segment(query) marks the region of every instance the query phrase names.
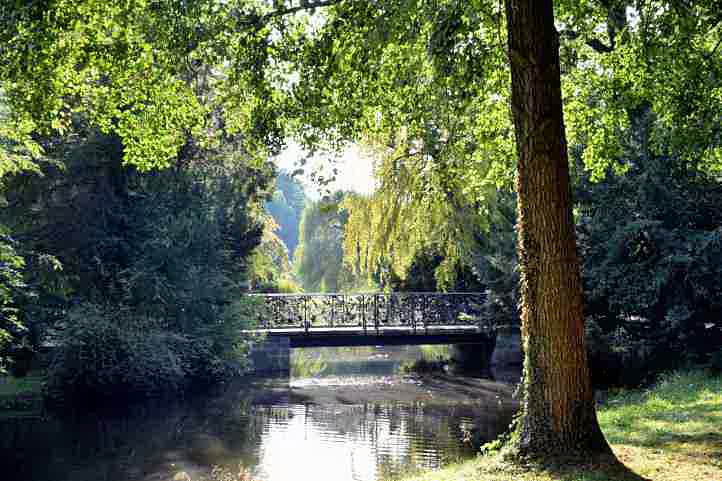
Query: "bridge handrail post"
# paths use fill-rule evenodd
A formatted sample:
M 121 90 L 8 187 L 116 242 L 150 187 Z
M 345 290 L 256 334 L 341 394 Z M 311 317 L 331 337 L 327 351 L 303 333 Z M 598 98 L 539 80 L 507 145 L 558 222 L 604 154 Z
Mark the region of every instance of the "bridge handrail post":
M 409 311 L 411 324 L 413 333 L 415 334 L 416 332 L 416 298 L 412 295 L 410 298 L 410 304 Z
M 352 306 L 351 302 L 352 302 L 350 294 L 344 294 L 343 301 L 343 308 L 344 314 L 343 313 L 344 324 L 354 320 Z
M 307 333 L 308 335 L 309 330 L 309 326 L 307 310 L 307 302 L 308 300 L 305 296 L 303 299 L 303 309 L 304 323 L 303 321 L 305 333 Z
M 426 313 L 424 316 L 423 323 L 423 327 L 425 332 L 428 332 L 428 316 Z M 430 297 L 425 295 L 424 300 L 425 310 L 428 314 L 429 308 L 429 303 Z
M 378 305 L 378 298 L 379 294 L 375 294 L 374 297 L 374 326 L 377 333 L 378 334 L 379 327 L 379 323 L 378 316 L 379 318 Z
M 362 325 L 364 333 L 365 335 L 367 330 L 366 327 L 366 306 L 365 299 L 366 301 L 366 296 L 362 295 L 360 297 L 361 303 L 362 321 Z

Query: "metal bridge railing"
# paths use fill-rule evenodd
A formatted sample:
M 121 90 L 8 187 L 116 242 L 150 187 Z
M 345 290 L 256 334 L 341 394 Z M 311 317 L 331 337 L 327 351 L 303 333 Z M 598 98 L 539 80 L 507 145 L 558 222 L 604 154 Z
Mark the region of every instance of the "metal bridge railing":
M 485 297 L 484 293 L 452 292 L 448 293 L 430 292 L 398 292 L 394 293 L 360 293 L 356 294 L 334 293 L 312 294 L 247 294 L 259 301 L 256 310 L 256 329 L 302 329 L 307 332 L 316 328 L 331 328 L 354 327 L 365 332 L 372 330 L 379 331 L 385 328 L 396 327 L 410 328 L 414 332 L 418 329 L 427 329 L 433 326 L 477 325 L 482 326 L 481 310 Z

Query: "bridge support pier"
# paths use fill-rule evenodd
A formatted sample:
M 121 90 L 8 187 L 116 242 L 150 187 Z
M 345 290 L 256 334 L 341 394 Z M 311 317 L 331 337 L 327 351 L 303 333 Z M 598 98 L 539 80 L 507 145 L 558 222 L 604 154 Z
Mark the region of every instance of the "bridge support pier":
M 487 342 L 479 343 L 465 343 L 452 345 L 451 352 L 452 367 L 454 372 L 468 374 L 489 375 L 491 372 L 491 360 L 495 347 L 495 339 L 492 335 Z
M 496 331 L 496 345 L 491 360 L 491 364 L 494 368 L 501 369 L 516 367 L 523 365 L 523 355 L 520 326 L 504 325 L 506 326 L 499 326 Z
M 252 346 L 250 354 L 251 368 L 250 374 L 267 377 L 288 377 L 290 374 L 290 337 L 286 336 L 267 336 Z

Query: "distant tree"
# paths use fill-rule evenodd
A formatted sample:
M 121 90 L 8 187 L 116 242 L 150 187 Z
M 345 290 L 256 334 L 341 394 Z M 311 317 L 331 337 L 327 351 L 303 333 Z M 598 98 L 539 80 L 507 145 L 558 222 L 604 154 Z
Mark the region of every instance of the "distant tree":
M 281 171 L 276 178 L 275 191 L 271 200 L 266 203 L 266 208 L 273 217 L 278 225 L 277 234 L 285 245 L 290 255 L 294 252 L 298 244 L 299 229 L 302 213 L 305 207 L 307 200 L 302 184 L 294 177 L 285 172 Z
M 310 203 L 303 212 L 300 229 L 300 241 L 294 255 L 294 268 L 306 292 L 338 292 L 366 285 L 366 279 L 362 276 L 356 276 L 350 268 L 344 263 L 343 256 L 344 231 L 348 218 L 348 214 L 342 207 L 342 200 L 346 194 L 342 192 L 337 192 L 329 198 Z

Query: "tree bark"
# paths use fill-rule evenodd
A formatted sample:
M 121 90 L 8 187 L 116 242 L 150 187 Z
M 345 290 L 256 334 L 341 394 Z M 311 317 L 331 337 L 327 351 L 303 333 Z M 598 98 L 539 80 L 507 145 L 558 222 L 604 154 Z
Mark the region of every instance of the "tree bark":
M 509 57 L 511 65 L 512 96 L 511 100 L 518 155 L 517 181 L 518 237 L 519 264 L 521 272 L 522 332 L 525 355 L 524 365 L 522 415 L 518 428 L 517 447 L 521 455 L 544 457 L 562 454 L 607 453 L 611 451 L 598 425 L 584 342 L 583 296 L 572 212 L 568 160 L 562 112 L 558 35 L 554 25 L 552 0 L 506 0 Z

